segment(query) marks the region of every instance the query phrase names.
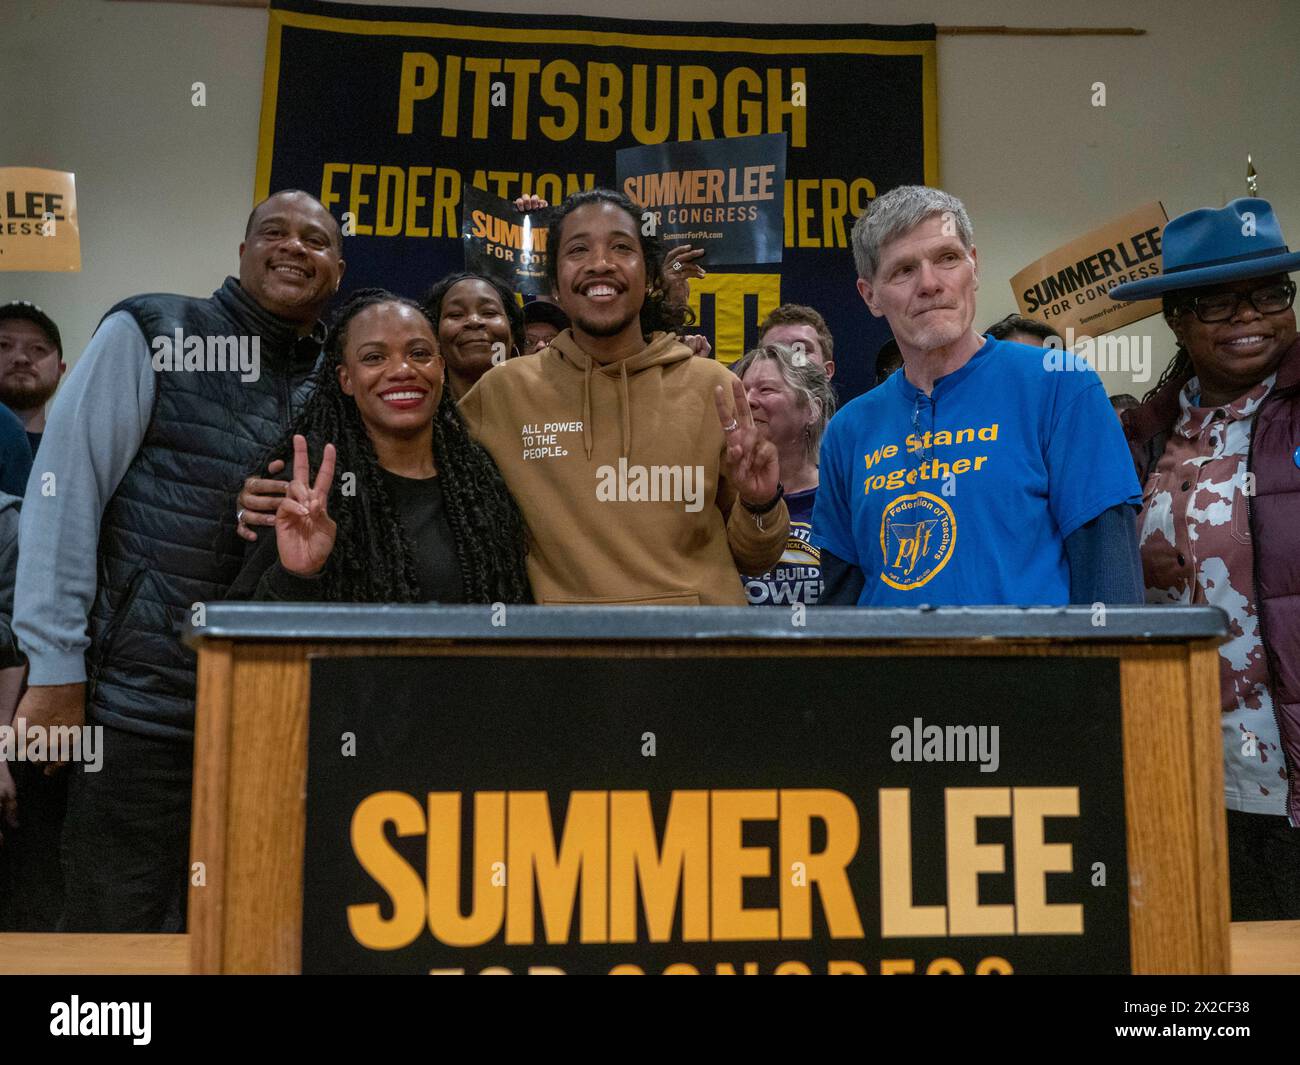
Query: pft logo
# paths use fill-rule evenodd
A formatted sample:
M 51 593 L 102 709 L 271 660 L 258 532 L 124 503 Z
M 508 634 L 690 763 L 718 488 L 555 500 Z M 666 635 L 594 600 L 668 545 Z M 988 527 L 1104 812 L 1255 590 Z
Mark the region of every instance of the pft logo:
M 883 563 L 880 579 L 893 588 L 906 591 L 923 586 L 942 570 L 952 556 L 955 543 L 956 523 L 954 513 L 945 501 L 929 493 L 920 492 L 899 497 L 890 502 L 883 512 L 881 528 L 881 547 Z

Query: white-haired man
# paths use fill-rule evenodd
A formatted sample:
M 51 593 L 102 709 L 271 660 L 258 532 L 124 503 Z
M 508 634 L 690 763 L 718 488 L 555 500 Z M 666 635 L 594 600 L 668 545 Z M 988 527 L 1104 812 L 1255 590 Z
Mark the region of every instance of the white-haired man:
M 887 318 L 902 354 L 903 372 L 848 404 L 831 422 L 821 447 L 821 483 L 813 521 L 814 541 L 823 553 L 824 604 L 873 606 L 1107 603 L 1140 603 L 1142 594 L 1134 515 L 1142 500 L 1122 433 L 1096 373 L 1067 354 L 1064 369 L 1049 369 L 1038 349 L 985 337 L 973 329 L 978 264 L 969 217 L 960 200 L 939 189 L 905 185 L 879 197 L 853 227 L 859 292 L 874 316 Z

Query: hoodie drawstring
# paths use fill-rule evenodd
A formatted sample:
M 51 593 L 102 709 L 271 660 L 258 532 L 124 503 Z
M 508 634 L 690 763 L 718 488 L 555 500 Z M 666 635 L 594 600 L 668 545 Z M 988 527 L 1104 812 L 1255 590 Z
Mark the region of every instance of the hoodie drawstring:
M 592 360 L 588 357 L 585 364 L 584 381 L 583 430 L 583 437 L 586 456 L 589 462 L 592 456 L 593 444 L 591 425 L 591 401 L 590 396 L 592 368 Z
M 656 333 L 644 349 L 618 361 L 621 412 L 622 457 L 631 458 L 632 430 L 631 377 L 651 367 L 663 366 L 694 357 L 688 349 L 680 344 L 672 334 Z M 583 444 L 587 461 L 591 461 L 595 447 L 593 420 L 592 380 L 594 372 L 600 371 L 609 381 L 613 379 L 613 361 L 603 364 L 594 359 L 574 343 L 571 332 L 565 329 L 554 341 L 551 348 L 559 359 L 575 369 L 581 368 L 583 376 L 582 423 Z
M 620 361 L 622 393 L 623 436 L 622 441 L 622 455 L 630 458 L 630 400 L 627 371 L 626 367 L 627 359 Z

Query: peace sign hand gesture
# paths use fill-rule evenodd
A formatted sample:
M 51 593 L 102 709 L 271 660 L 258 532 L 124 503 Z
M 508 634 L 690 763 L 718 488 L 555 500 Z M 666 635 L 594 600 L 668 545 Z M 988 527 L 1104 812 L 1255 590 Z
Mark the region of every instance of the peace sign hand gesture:
M 757 507 L 767 503 L 776 495 L 779 481 L 779 462 L 776 447 L 761 436 L 755 425 L 752 412 L 739 377 L 732 379 L 734 414 L 727 407 L 723 385 L 715 386 L 714 395 L 717 412 L 728 443 L 723 456 L 723 474 L 736 489 L 742 501 Z
M 314 484 L 307 483 L 309 470 L 307 444 L 304 435 L 294 435 L 293 476 L 275 514 L 276 541 L 281 565 L 288 572 L 301 577 L 313 577 L 322 570 L 335 544 L 337 524 L 327 514 L 327 502 L 333 479 L 336 457 L 335 445 L 327 443 Z

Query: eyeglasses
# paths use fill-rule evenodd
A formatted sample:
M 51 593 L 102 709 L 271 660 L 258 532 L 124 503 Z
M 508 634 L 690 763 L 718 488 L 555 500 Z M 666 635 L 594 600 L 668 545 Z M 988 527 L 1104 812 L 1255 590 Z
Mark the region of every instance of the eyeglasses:
M 1242 300 L 1247 300 L 1259 314 L 1276 314 L 1292 307 L 1297 291 L 1296 285 L 1289 280 L 1283 283 L 1274 283 L 1260 287 L 1248 293 L 1223 292 L 1204 295 L 1189 299 L 1184 304 L 1184 309 L 1191 309 L 1201 323 L 1210 324 L 1226 321 L 1235 316 Z
M 921 395 L 918 394 L 914 403 L 912 422 L 913 431 L 919 445 L 913 450 L 923 461 L 932 458 L 932 449 L 928 447 L 922 447 L 920 443 L 924 438 L 924 432 L 921 422 Z

